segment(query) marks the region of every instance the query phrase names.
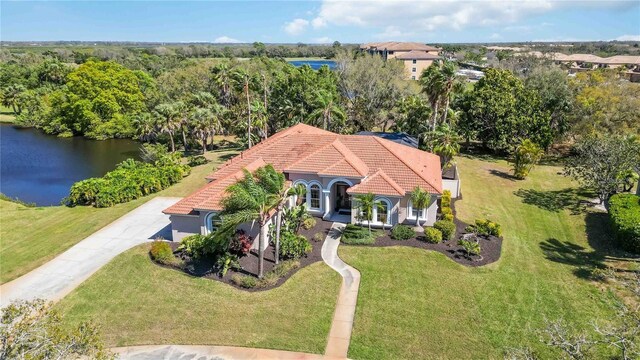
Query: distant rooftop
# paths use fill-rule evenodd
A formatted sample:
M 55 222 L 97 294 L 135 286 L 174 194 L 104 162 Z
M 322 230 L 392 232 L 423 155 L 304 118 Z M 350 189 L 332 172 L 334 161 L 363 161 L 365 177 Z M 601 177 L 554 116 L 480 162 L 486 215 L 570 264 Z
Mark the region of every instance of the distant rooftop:
M 422 43 L 412 42 L 373 42 L 360 45 L 360 49 L 366 50 L 373 49 L 379 50 L 398 51 L 410 51 L 414 50 L 423 51 L 439 51 L 440 49 Z
M 357 133 L 357 135 L 363 135 L 376 136 L 400 144 L 408 146 L 415 148 L 418 148 L 418 143 L 417 139 L 403 132 L 398 133 L 376 132 L 362 131 Z

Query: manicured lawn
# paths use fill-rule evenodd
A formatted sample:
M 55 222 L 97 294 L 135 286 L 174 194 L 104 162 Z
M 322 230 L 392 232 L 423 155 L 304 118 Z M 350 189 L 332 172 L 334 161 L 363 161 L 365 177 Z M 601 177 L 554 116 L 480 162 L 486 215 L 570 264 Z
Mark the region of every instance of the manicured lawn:
M 611 294 L 587 278 L 588 269 L 609 260 L 613 253 L 605 244 L 608 240 L 604 216 L 583 211 L 576 206 L 580 193 L 569 179 L 557 174 L 560 168 L 551 166 L 540 166 L 533 170 L 530 178 L 524 181 L 513 181 L 507 175 L 510 166 L 502 161 L 460 158 L 458 162 L 462 176 L 463 200 L 456 202 L 459 218 L 470 223 L 476 218 L 487 217 L 500 223 L 504 231 L 503 255 L 498 262 L 481 268 L 468 268 L 457 264 L 438 253 L 400 247 L 388 248 L 340 247 L 340 257 L 361 271 L 362 279 L 349 355 L 353 359 L 476 358 L 501 358 L 506 348 L 528 346 L 537 351 L 541 358 L 557 358 L 557 354 L 540 345 L 538 331 L 545 327 L 545 318 L 554 320 L 562 317 L 577 328 L 590 329 L 591 321 L 611 318 L 612 313 L 607 304 Z
M 5 283 L 20 276 L 41 265 L 67 249 L 94 232 L 105 226 L 126 213 L 157 196 L 186 196 L 206 183 L 204 177 L 213 170 L 214 166 L 235 152 L 227 151 L 223 152 L 211 152 L 206 156 L 214 161 L 192 169 L 191 174 L 179 183 L 158 193 L 127 203 L 104 209 L 82 206 L 71 208 L 63 206 L 29 208 L 10 202 L 0 200 L 0 257 L 1 261 L 0 276 L 0 282 Z
M 15 118 L 15 116 L 12 109 L 4 106 L 0 105 L 0 123 L 13 123 Z
M 151 344 L 209 344 L 281 349 L 317 353 L 324 352 L 340 283 L 340 276 L 323 263 L 315 263 L 299 271 L 280 287 L 268 291 L 249 293 L 216 281 L 190 277 L 182 273 L 155 265 L 149 259 L 147 253 L 149 245 L 141 245 L 120 255 L 56 305 L 64 314 L 64 322 L 71 323 L 91 319 L 100 324 L 103 335 L 109 346 L 117 346 Z

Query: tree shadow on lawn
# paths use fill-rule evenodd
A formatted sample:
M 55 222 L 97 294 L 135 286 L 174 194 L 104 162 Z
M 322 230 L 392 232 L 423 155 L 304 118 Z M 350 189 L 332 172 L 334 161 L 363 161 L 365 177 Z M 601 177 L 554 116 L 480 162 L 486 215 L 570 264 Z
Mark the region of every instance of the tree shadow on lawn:
M 518 179 L 516 178 L 511 174 L 504 171 L 499 170 L 495 169 L 490 169 L 489 171 L 492 175 L 497 176 L 504 179 L 509 180 L 513 182 L 517 181 Z
M 608 215 L 602 212 L 589 211 L 585 217 L 587 240 L 593 251 L 569 241 L 561 241 L 555 238 L 550 238 L 539 244 L 545 254 L 546 258 L 552 261 L 564 264 L 575 266 L 573 273 L 580 278 L 594 280 L 594 270 L 608 268 L 606 261 L 629 261 L 636 262 L 640 261 L 640 256 L 630 254 L 618 248 L 609 230 Z M 616 268 L 615 271 L 627 272 L 628 270 Z
M 534 205 L 542 209 L 553 212 L 558 212 L 565 209 L 569 209 L 572 215 L 580 214 L 584 212 L 590 207 L 595 205 L 586 199 L 595 196 L 591 192 L 583 188 L 568 188 L 560 190 L 547 191 L 543 191 L 532 189 L 521 189 L 515 190 L 514 195 L 520 197 L 525 204 Z

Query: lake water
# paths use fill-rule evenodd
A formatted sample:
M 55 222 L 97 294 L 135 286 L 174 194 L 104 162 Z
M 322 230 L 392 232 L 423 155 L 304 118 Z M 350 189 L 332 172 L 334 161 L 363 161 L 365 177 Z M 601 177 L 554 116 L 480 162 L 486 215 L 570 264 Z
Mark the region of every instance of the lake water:
M 41 206 L 58 205 L 62 199 L 68 195 L 71 185 L 75 182 L 86 178 L 102 176 L 107 172 L 114 169 L 116 164 L 128 158 L 139 158 L 139 143 L 131 140 L 115 139 L 102 141 L 88 140 L 82 137 L 60 138 L 45 134 L 39 130 L 16 128 L 8 124 L 1 124 L 0 129 L 0 192 L 11 197 L 16 197 L 26 202 L 33 202 Z
M 335 61 L 331 60 L 291 60 L 293 61 L 289 61 L 289 63 L 297 67 L 299 67 L 303 65 L 309 65 L 312 69 L 317 70 L 321 67 L 321 66 L 326 65 L 331 69 L 333 70 L 336 66 L 336 65 Z

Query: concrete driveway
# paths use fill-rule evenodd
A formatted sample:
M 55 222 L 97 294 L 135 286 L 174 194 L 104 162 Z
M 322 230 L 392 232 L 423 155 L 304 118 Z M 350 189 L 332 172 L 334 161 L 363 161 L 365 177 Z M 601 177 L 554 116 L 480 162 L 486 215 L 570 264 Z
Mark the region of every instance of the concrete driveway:
M 133 247 L 161 236 L 166 239 L 170 239 L 171 235 L 169 216 L 162 213 L 164 209 L 176 203 L 181 198 L 156 197 L 125 215 L 81 241 L 57 257 L 38 268 L 10 282 L 0 286 L 0 306 L 4 307 L 12 301 L 19 299 L 28 300 L 36 298 L 42 298 L 47 300 L 56 301 L 62 298 L 117 255 Z

